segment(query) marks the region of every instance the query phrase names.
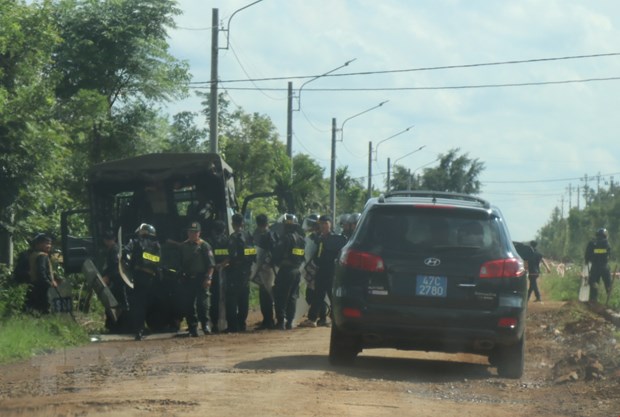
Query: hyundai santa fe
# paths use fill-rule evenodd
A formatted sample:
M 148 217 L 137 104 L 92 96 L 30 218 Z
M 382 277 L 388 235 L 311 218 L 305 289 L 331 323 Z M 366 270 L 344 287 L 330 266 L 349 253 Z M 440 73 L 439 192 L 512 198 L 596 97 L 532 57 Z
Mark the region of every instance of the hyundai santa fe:
M 524 367 L 524 353 L 527 279 L 523 261 L 516 252 L 500 210 L 483 199 L 465 194 L 423 191 L 393 192 L 368 201 L 362 214 L 357 229 L 341 253 L 337 264 L 333 287 L 333 319 L 329 352 L 330 362 L 335 365 L 351 364 L 362 350 L 377 348 L 476 354 L 486 355 L 501 377 L 521 378 Z

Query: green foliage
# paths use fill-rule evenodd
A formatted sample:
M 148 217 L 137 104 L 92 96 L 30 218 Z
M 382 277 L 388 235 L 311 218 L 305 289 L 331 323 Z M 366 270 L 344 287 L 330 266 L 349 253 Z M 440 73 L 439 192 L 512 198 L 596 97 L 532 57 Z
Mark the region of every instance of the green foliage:
M 14 285 L 12 278 L 11 272 L 7 266 L 3 264 L 0 264 L 0 321 L 12 316 L 19 314 L 23 308 L 27 287 L 24 285 Z
M 469 194 L 478 194 L 480 191 L 481 183 L 479 179 L 479 175 L 484 169 L 484 164 L 477 159 L 470 159 L 467 154 L 458 156 L 459 148 L 450 150 L 445 154 L 439 156 L 439 165 L 434 168 L 429 168 L 425 169 L 421 182 L 421 188 L 427 190 L 448 191 Z
M 608 230 L 610 243 L 613 250 L 616 245 L 614 243 L 620 235 L 620 198 L 619 187 L 612 183 L 608 189 L 601 189 L 596 192 L 588 192 L 587 206 L 580 208 L 574 207 L 569 211 L 568 216 L 563 218 L 559 209 L 555 209 L 546 225 L 541 228 L 538 234 L 539 247 L 542 253 L 547 257 L 568 262 L 583 264 L 586 245 L 594 236 L 597 229 L 604 227 Z M 618 260 L 615 253 L 612 249 L 611 256 L 611 260 Z
M 8 362 L 26 358 L 55 349 L 84 344 L 89 340 L 88 335 L 83 327 L 73 321 L 70 316 L 64 314 L 60 315 L 49 315 L 38 317 L 23 315 L 7 321 L 0 322 L 0 363 Z
M 360 212 L 363 208 L 367 200 L 367 190 L 360 180 L 352 178 L 349 174 L 348 167 L 337 168 L 336 176 L 337 212 L 342 213 L 347 213 Z

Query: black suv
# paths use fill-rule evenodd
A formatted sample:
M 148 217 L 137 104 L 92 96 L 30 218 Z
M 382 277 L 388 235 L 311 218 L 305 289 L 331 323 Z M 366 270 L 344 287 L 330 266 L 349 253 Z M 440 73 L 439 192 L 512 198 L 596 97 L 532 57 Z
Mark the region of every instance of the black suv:
M 521 378 L 524 367 L 524 353 L 527 280 L 523 261 L 516 252 L 500 211 L 485 200 L 474 196 L 454 193 L 426 191 L 408 191 L 391 193 L 368 201 L 355 232 L 341 253 L 336 270 L 333 288 L 333 318 L 329 355 L 330 362 L 335 365 L 351 364 L 359 352 L 367 348 L 388 348 L 487 355 L 490 363 L 502 377 Z

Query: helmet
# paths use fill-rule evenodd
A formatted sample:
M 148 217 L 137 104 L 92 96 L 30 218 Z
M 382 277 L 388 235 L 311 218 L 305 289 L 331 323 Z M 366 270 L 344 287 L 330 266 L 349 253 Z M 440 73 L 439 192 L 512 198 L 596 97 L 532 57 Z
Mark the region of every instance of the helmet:
M 349 224 L 353 224 L 351 225 L 357 224 L 361 216 L 361 214 L 359 213 L 352 213 L 354 214 L 350 214 L 346 222 Z
M 148 236 L 155 237 L 156 235 L 156 231 L 155 227 L 149 224 L 143 223 L 136 229 L 136 233 L 141 236 Z
M 339 216 L 338 224 L 342 227 L 343 226 L 348 222 L 349 214 L 343 214 Z
M 304 230 L 311 230 L 315 228 L 317 224 L 319 218 L 319 214 L 309 214 L 304 220 L 302 226 Z
M 297 217 L 293 214 L 287 213 L 280 217 L 281 222 L 285 224 L 298 224 L 298 222 Z
M 596 237 L 601 239 L 605 239 L 608 237 L 608 233 L 606 228 L 599 228 L 596 233 Z

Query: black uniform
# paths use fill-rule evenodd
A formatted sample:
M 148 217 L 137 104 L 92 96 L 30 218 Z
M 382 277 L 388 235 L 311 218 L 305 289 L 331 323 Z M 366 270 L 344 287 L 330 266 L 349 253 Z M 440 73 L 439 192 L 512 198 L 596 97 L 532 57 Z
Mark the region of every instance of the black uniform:
M 229 245 L 229 265 L 226 270 L 225 290 L 227 331 L 232 332 L 245 331 L 249 308 L 249 294 L 250 292 L 249 281 L 251 270 L 251 266 L 255 258 L 256 250 L 253 244 L 251 236 L 243 230 L 239 230 L 230 234 Z
M 541 301 L 541 295 L 538 286 L 537 281 L 540 274 L 540 263 L 543 259 L 543 256 L 533 246 L 531 255 L 528 260 L 528 274 L 529 284 L 528 295 L 527 299 L 529 300 L 533 292 L 535 296 L 537 301 Z
M 297 226 L 293 225 L 285 225 L 285 233 L 279 241 L 274 250 L 274 262 L 279 268 L 275 281 L 274 287 L 275 311 L 277 323 L 276 326 L 281 329 L 291 329 L 293 321 L 295 317 L 297 300 L 299 296 L 299 288 L 301 276 L 300 267 L 304 261 L 305 238 L 295 230 Z
M 611 278 L 610 269 L 608 263 L 611 251 L 610 245 L 606 237 L 601 236 L 588 243 L 585 254 L 585 259 L 586 263 L 591 263 L 591 266 L 589 276 L 589 282 L 590 290 L 589 301 L 596 302 L 598 298 L 598 283 L 602 277 L 607 292 L 611 291 Z
M 216 268 L 215 268 L 210 289 L 210 297 L 209 316 L 211 323 L 211 331 L 215 333 L 219 332 L 220 308 L 220 299 L 222 278 L 221 277 L 221 266 L 229 259 L 229 238 L 226 233 L 222 233 L 222 234 L 211 236 L 208 240 L 212 248 L 214 256 Z
M 134 331 L 138 340 L 142 339 L 143 335 L 148 305 L 148 296 L 154 280 L 159 279 L 160 275 L 159 267 L 161 255 L 161 248 L 159 243 L 154 237 L 146 236 L 141 236 L 131 240 L 124 248 L 124 252 L 130 256 L 129 261 L 129 266 L 133 279 L 134 287 L 129 293 L 130 313 L 133 331 Z
M 253 240 L 257 247 L 261 248 L 261 253 L 257 255 L 258 270 L 257 275 L 262 273 L 262 268 L 273 268 L 273 263 L 272 254 L 274 243 L 273 237 L 268 229 L 263 230 L 258 229 L 254 231 Z M 258 329 L 268 329 L 273 327 L 275 323 L 274 318 L 274 300 L 272 296 L 273 292 L 273 288 L 266 288 L 262 281 L 258 282 L 259 288 L 259 303 L 260 309 L 263 319 Z
M 339 253 L 342 248 L 346 243 L 346 239 L 344 236 L 330 232 L 330 234 L 319 236 L 319 248 L 315 257 L 315 261 L 317 268 L 313 298 L 308 315 L 309 320 L 314 321 L 318 318 L 320 323 L 326 323 L 327 307 L 324 300 L 327 294 L 331 303 L 331 289 L 333 282 L 333 277 L 335 270 L 335 263 Z

